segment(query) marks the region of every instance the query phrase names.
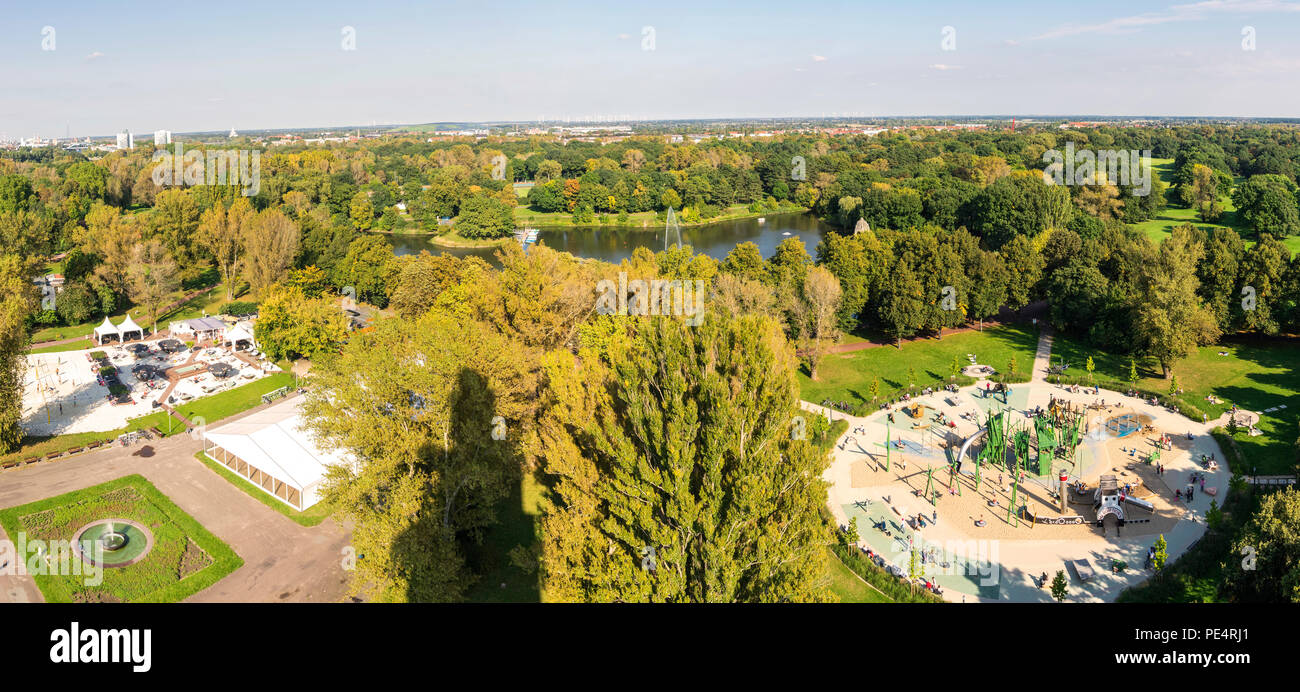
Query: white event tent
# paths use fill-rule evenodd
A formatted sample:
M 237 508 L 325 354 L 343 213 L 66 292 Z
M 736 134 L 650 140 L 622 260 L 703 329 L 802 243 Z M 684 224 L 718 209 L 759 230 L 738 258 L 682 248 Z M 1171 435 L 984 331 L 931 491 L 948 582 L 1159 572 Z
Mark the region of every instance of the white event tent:
M 129 313 L 120 325 L 113 325 L 107 316 L 100 326 L 94 329 L 94 339 L 97 344 L 102 345 L 104 336 L 114 336 L 120 341 L 127 341 L 129 334 L 135 333 L 139 339 L 143 339 L 145 335 L 144 329 L 135 323 Z
M 301 405 L 303 397 L 295 397 L 205 433 L 205 455 L 222 464 L 283 502 L 300 511 L 307 509 L 319 501 L 319 487 L 327 466 L 352 463 L 352 458 L 336 448 L 323 449 L 317 445 L 313 434 L 302 428 Z
M 237 346 L 240 341 L 246 341 L 256 347 L 256 342 L 252 333 L 245 324 L 241 323 L 227 331 L 222 341 L 222 344 L 229 344 Z

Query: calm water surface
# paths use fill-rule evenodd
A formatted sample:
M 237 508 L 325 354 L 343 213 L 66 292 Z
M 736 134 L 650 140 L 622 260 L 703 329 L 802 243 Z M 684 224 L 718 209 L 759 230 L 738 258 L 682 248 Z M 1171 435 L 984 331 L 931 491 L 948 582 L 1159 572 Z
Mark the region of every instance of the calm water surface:
M 762 223 L 756 218 L 726 221 L 706 226 L 681 229 L 681 242 L 698 252 L 721 260 L 737 245 L 744 242 L 755 242 L 765 258 L 770 257 L 780 242 L 793 236 L 802 239 L 809 253 L 813 254 L 823 235 L 832 229 L 811 214 L 805 213 L 789 213 L 767 216 Z M 664 229 L 613 229 L 596 226 L 556 229 L 541 229 L 538 243 L 585 258 L 594 258 L 615 264 L 629 257 L 637 247 L 646 247 L 655 252 L 664 250 Z M 490 261 L 496 248 L 447 248 L 433 244 L 424 236 L 386 235 L 397 255 L 414 254 L 426 249 L 433 254 L 445 252 L 457 256 L 479 256 Z M 676 243 L 675 233 L 669 242 Z

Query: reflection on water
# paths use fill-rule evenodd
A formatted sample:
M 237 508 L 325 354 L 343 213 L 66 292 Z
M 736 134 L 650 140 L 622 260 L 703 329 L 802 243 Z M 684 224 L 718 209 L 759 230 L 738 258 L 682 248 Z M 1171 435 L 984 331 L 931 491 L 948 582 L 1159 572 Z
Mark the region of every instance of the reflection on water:
M 693 247 L 695 251 L 721 260 L 737 245 L 744 242 L 754 242 L 765 257 L 770 257 L 780 242 L 793 236 L 802 239 L 809 253 L 814 255 L 817 244 L 830 227 L 809 213 L 788 213 L 766 217 L 763 223 L 756 219 L 731 220 L 696 228 L 681 229 L 682 243 Z M 637 247 L 646 247 L 655 252 L 664 250 L 664 232 L 662 228 L 654 230 L 632 229 L 613 229 L 597 226 L 559 229 L 541 229 L 539 243 L 583 257 L 617 263 L 630 256 Z M 398 255 L 413 254 L 425 249 L 434 254 L 446 253 L 461 257 L 473 255 L 491 261 L 496 248 L 447 248 L 433 244 L 424 236 L 385 235 Z

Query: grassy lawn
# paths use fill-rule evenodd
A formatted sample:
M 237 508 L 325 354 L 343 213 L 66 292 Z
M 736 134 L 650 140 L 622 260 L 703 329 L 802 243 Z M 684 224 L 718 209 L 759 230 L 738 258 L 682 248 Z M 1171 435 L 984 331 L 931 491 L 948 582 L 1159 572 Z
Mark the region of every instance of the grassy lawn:
M 1248 233 L 1238 225 L 1237 213 L 1229 195 L 1220 196 L 1220 202 L 1223 206 L 1224 212 L 1218 223 L 1208 223 L 1201 221 L 1194 209 L 1181 207 L 1171 202 L 1156 218 L 1132 225 L 1141 231 L 1153 241 L 1158 244 L 1171 235 L 1173 227 L 1188 223 L 1198 227 L 1211 228 L 1234 228 L 1244 236 Z M 1174 172 L 1173 165 L 1174 159 L 1151 158 L 1152 171 L 1158 178 L 1172 188 Z
M 513 236 L 493 239 L 473 239 L 462 236 L 454 230 L 447 233 L 430 237 L 430 241 L 436 245 L 445 245 L 453 247 L 494 247 L 503 246 L 515 242 Z
M 103 484 L 0 511 L 0 522 L 11 539 L 24 533 L 26 540 L 72 541 L 81 527 L 99 520 L 115 518 L 132 520 L 148 528 L 154 539 L 153 547 L 139 562 L 123 567 L 103 569 L 102 582 L 95 585 L 93 575 L 75 575 L 61 569 L 56 574 L 34 574 L 34 580 L 48 602 L 177 602 L 212 585 L 244 563 L 230 547 L 181 510 L 142 476 L 132 475 Z
M 540 514 L 539 501 L 543 489 L 531 474 L 525 473 L 517 490 L 504 499 L 497 507 L 498 524 L 486 531 L 481 544 L 466 546 L 467 563 L 481 577 L 466 596 L 469 602 L 488 602 L 535 603 L 541 601 L 540 582 L 536 569 L 522 569 L 511 562 L 509 553 L 518 546 L 526 549 L 537 543 L 537 522 Z
M 1174 368 L 1179 386 L 1185 390 L 1184 401 L 1202 410 L 1212 420 L 1236 403 L 1241 408 L 1262 413 L 1259 428 L 1263 434 L 1254 438 L 1240 432 L 1236 439 L 1247 460 L 1256 465 L 1259 474 L 1291 473 L 1298 457 L 1295 442 L 1300 430 L 1300 349 L 1294 343 L 1253 341 L 1203 347 Z M 1129 357 L 1103 354 L 1070 337 L 1058 333 L 1053 344 L 1053 364 L 1063 359 L 1071 366 L 1066 375 L 1087 375 L 1084 366 L 1089 355 L 1094 358 L 1096 382 L 1104 388 L 1125 391 L 1128 387 Z M 1169 387 L 1155 360 L 1138 358 L 1137 362 L 1140 378 L 1137 385 L 1141 388 L 1165 393 Z M 1223 400 L 1223 404 L 1211 404 L 1204 398 L 1211 394 Z M 1268 413 L 1263 411 L 1283 404 L 1288 408 Z
M 218 284 L 191 298 L 186 302 L 170 311 L 159 314 L 157 323 L 165 328 L 168 322 L 199 317 L 205 313 L 214 315 L 227 301 L 224 285 Z M 91 336 L 95 330 L 104 320 L 101 318 L 75 325 L 42 328 L 34 332 L 31 337 L 32 343 L 37 344 L 44 342 Z M 110 318 L 113 323 L 120 323 L 128 313 L 137 324 L 152 331 L 155 327 L 145 307 L 137 306 L 126 310 L 115 312 Z M 183 294 L 178 294 L 166 303 L 173 302 L 181 298 Z M 57 350 L 76 350 L 74 347 Z M 89 348 L 88 344 L 77 348 Z M 48 352 L 43 349 L 32 352 Z
M 871 401 L 870 387 L 874 378 L 879 378 L 881 399 L 889 399 L 908 386 L 908 367 L 914 368 L 916 379 L 912 384 L 918 387 L 947 384 L 955 356 L 963 366 L 968 364 L 967 353 L 977 354 L 979 364 L 989 365 L 1001 372 L 1006 370 L 1013 355 L 1017 362 L 1017 372 L 1027 373 L 1031 371 L 1038 338 L 1038 331 L 1029 325 L 1014 324 L 949 335 L 940 340 L 930 339 L 904 344 L 901 349 L 890 347 L 875 347 L 853 352 L 826 356 L 820 364 L 818 381 L 812 382 L 802 370 L 799 375 L 802 399 L 816 403 L 829 399 L 854 405 Z
M 222 464 L 213 460 L 203 452 L 196 452 L 195 457 L 199 461 L 253 498 L 282 514 L 300 525 L 308 527 L 319 525 L 331 514 L 329 507 L 321 501 L 304 511 L 297 511 L 290 506 L 268 494 L 264 490 L 238 475 Z
M 93 342 L 89 337 L 81 340 L 69 343 L 31 349 L 27 352 L 34 354 L 65 352 L 89 349 L 94 346 Z
M 210 424 L 260 405 L 262 395 L 283 387 L 294 385 L 295 378 L 290 372 L 280 372 L 229 390 L 201 398 L 173 407 L 176 411 L 192 422 Z M 170 432 L 168 428 L 167 413 L 162 410 L 131 421 L 152 421 L 144 427 L 155 426 L 165 435 L 173 435 L 186 430 L 178 421 L 173 421 Z
M 0 456 L 0 466 L 12 461 L 19 461 L 80 448 L 94 442 L 115 440 L 119 435 L 130 431 L 144 429 L 155 426 L 161 421 L 164 427 L 159 429 L 165 433 L 166 422 L 152 414 L 151 415 L 131 420 L 125 427 L 110 431 L 77 433 L 54 436 L 27 436 L 16 450 Z
M 1219 198 L 1225 213 L 1216 223 L 1208 223 L 1201 221 L 1195 210 L 1171 204 L 1155 218 L 1132 226 L 1146 235 L 1154 242 L 1158 244 L 1171 235 L 1173 227 L 1189 223 L 1199 228 L 1233 228 L 1246 242 L 1247 248 L 1255 243 L 1254 233 L 1244 226 L 1229 195 L 1224 195 Z M 1151 161 L 1153 172 L 1165 183 L 1172 186 L 1174 159 L 1163 159 L 1153 158 Z M 1282 244 L 1293 253 L 1300 252 L 1300 235 L 1281 239 Z M 1237 178 L 1236 185 L 1243 179 Z
M 842 603 L 892 603 L 891 599 L 867 583 L 846 566 L 840 560 L 833 552 L 827 549 L 828 555 L 827 559 L 832 592 L 836 594 Z

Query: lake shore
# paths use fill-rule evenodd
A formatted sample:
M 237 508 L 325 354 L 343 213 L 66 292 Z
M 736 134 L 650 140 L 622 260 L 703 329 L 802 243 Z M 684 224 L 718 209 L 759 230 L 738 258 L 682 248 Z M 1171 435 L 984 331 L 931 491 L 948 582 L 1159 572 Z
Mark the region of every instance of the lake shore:
M 571 214 L 533 212 L 523 208 L 516 211 L 516 223 L 519 227 L 547 229 L 645 230 L 663 227 L 665 221 L 654 212 L 644 212 L 630 215 L 628 223 L 618 223 L 616 215 L 602 215 L 611 221 L 601 224 L 599 216 L 589 222 L 581 223 L 573 222 Z M 696 222 L 677 221 L 680 228 L 702 228 L 726 222 L 792 214 L 802 214 L 810 212 L 808 208 L 795 206 L 754 212 L 741 205 L 734 205 L 733 211 Z M 498 241 L 474 241 L 454 235 L 421 230 L 397 231 L 372 229 L 368 232 L 400 237 L 428 238 L 431 243 L 453 247 L 491 247 L 502 244 Z M 437 239 L 450 237 L 449 242 L 441 243 Z

